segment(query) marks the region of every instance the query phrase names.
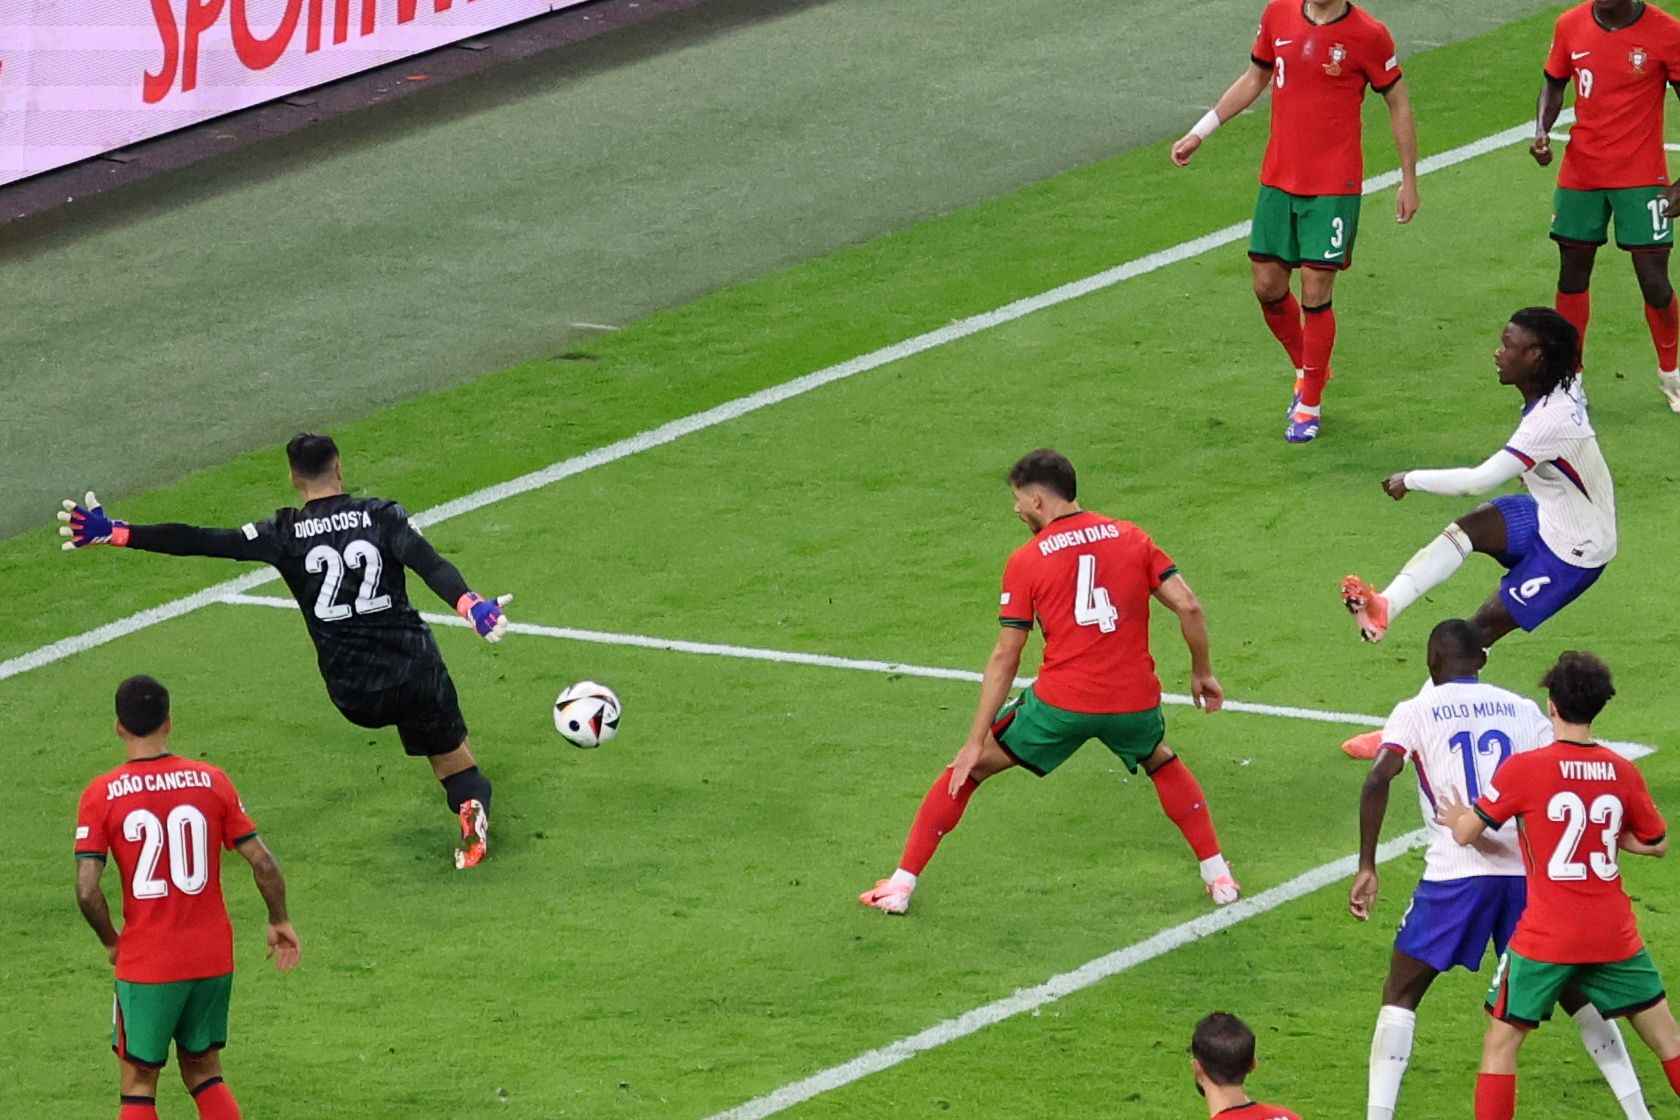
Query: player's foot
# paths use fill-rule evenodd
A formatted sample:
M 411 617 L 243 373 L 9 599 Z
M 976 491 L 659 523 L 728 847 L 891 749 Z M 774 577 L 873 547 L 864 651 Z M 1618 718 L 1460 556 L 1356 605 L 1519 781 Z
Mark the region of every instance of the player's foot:
M 1347 739 L 1340 748 L 1353 759 L 1374 760 L 1380 754 L 1382 743 L 1382 732 L 1378 730 L 1360 734 Z
M 1240 886 L 1230 874 L 1226 874 L 1204 885 L 1207 893 L 1216 906 L 1224 906 L 1236 902 L 1240 897 L 1241 890 Z
M 1354 615 L 1359 626 L 1362 639 L 1368 642 L 1377 642 L 1382 639 L 1389 625 L 1389 608 L 1388 601 L 1357 575 L 1350 575 L 1341 582 L 1341 597 L 1346 608 Z
M 458 869 L 475 868 L 487 855 L 487 839 L 488 819 L 482 803 L 475 799 L 468 799 L 462 803 L 458 816 L 461 835 L 461 845 L 454 855 L 455 864 Z
M 890 879 L 884 879 L 877 882 L 873 888 L 860 894 L 859 900 L 862 904 L 892 915 L 904 915 L 909 907 L 912 888 L 905 884 L 893 884 Z
M 1292 411 L 1285 435 L 1286 442 L 1298 444 L 1310 442 L 1317 438 L 1320 428 L 1320 415 L 1298 411 Z
M 1680 372 L 1669 372 L 1659 371 L 1658 375 L 1661 388 L 1671 410 L 1680 414 Z

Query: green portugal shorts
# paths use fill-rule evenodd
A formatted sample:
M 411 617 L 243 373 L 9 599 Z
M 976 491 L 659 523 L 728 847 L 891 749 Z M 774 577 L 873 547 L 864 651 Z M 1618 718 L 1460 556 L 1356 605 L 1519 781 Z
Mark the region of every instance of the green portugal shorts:
M 1517 1026 L 1532 1028 L 1550 1017 L 1561 990 L 1571 983 L 1605 1018 L 1626 1015 L 1647 1009 L 1666 998 L 1661 976 L 1644 948 L 1622 961 L 1586 964 L 1559 964 L 1531 960 L 1509 949 L 1501 959 L 1485 1004 L 1492 1016 Z
M 1299 196 L 1262 184 L 1253 215 L 1249 256 L 1256 260 L 1273 260 L 1292 266 L 1342 270 L 1350 266 L 1359 221 L 1361 198 L 1359 194 L 1345 195 Z
M 1133 713 L 1085 714 L 1062 709 L 1044 702 L 1029 688 L 1002 708 L 992 726 L 992 735 L 1012 758 L 1037 776 L 1044 776 L 1063 763 L 1091 738 L 1101 740 L 1133 773 L 1164 739 L 1165 725 L 1161 707 Z
M 1667 249 L 1673 246 L 1673 227 L 1662 201 L 1664 188 L 1656 186 L 1617 189 L 1589 190 L 1556 189 L 1550 237 L 1562 243 L 1597 246 L 1606 244 L 1610 222 L 1613 216 L 1617 247 L 1631 251 Z
M 166 1063 L 172 1039 L 180 1053 L 196 1057 L 225 1046 L 233 973 L 208 978 L 166 983 L 136 983 L 117 980 L 113 1017 L 112 1046 L 120 1058 L 145 1068 L 162 1068 Z

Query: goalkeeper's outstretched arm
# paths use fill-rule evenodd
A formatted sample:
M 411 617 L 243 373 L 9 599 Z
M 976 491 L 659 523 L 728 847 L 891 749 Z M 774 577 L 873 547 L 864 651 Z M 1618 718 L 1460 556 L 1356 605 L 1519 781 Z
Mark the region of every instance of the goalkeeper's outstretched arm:
M 68 551 L 102 544 L 174 555 L 273 562 L 277 555 L 273 534 L 265 530 L 267 525 L 250 524 L 236 529 L 204 528 L 178 523 L 135 525 L 109 517 L 91 490 L 80 503 L 66 499 L 57 518 L 66 524 L 59 531 L 67 539 L 62 547 Z

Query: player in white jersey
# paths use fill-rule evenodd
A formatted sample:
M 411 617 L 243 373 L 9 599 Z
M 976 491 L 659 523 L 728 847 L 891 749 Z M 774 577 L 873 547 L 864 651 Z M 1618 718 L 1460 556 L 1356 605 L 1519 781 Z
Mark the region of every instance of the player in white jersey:
M 1418 780 L 1420 809 L 1428 836 L 1425 870 L 1397 931 L 1371 1048 L 1366 1120 L 1391 1120 L 1411 1052 L 1417 1008 L 1436 976 L 1456 966 L 1477 972 L 1490 942 L 1496 958 L 1503 953 L 1526 902 L 1524 871 L 1515 828 L 1491 832 L 1476 846 L 1459 848 L 1449 829 L 1435 822 L 1438 800 L 1467 804 L 1487 788 L 1497 767 L 1509 756 L 1551 745 L 1555 737 L 1551 721 L 1533 701 L 1477 679 L 1487 659 L 1477 626 L 1454 618 L 1437 624 L 1430 636 L 1427 656 L 1430 678 L 1417 695 L 1396 705 L 1381 734 L 1381 751 L 1361 791 L 1359 868 L 1349 895 L 1349 909 L 1360 921 L 1368 921 L 1377 895 L 1376 853 L 1391 783 L 1410 759 Z M 1631 1120 L 1649 1120 L 1639 1083 L 1618 1028 L 1572 990 L 1562 1002 L 1578 1022 L 1584 1042 Z
M 1500 383 L 1515 387 L 1523 397 L 1523 416 L 1511 441 L 1476 468 L 1401 471 L 1384 479 L 1383 488 L 1396 501 L 1413 491 L 1459 496 L 1485 493 L 1520 476 L 1529 494 L 1500 496 L 1459 518 L 1413 556 L 1381 594 L 1354 574 L 1343 579 L 1341 595 L 1366 641 L 1379 641 L 1395 617 L 1433 587 L 1453 575 L 1472 550 L 1492 556 L 1508 569 L 1498 588 L 1472 618 L 1485 648 L 1518 627 L 1530 632 L 1593 585 L 1617 549 L 1613 484 L 1582 398 L 1575 386 L 1580 341 L 1574 327 L 1552 308 L 1533 307 L 1516 312 L 1504 328 L 1495 361 Z

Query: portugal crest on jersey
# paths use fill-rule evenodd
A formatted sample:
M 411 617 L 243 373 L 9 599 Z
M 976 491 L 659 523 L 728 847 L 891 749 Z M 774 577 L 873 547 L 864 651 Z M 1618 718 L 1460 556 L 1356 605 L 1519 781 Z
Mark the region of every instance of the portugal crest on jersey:
M 1641 77 L 1645 76 L 1645 65 L 1648 59 L 1648 54 L 1643 48 L 1637 47 L 1629 53 L 1629 59 L 1632 66 L 1633 74 Z
M 1344 44 L 1338 42 L 1332 45 L 1329 52 L 1329 61 L 1322 66 L 1326 74 L 1333 77 L 1342 75 L 1342 64 L 1347 56 L 1347 50 Z

